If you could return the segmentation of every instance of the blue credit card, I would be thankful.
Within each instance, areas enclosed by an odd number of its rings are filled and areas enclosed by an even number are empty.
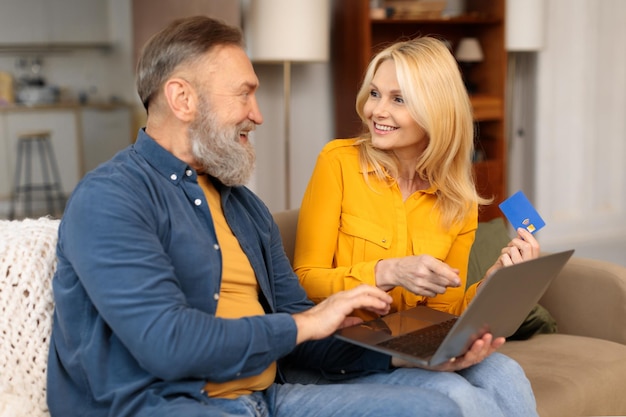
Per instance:
[[[543,227],[545,226],[545,222],[522,191],[520,190],[501,203],[499,204],[500,209],[514,228],[524,228],[531,233],[535,233]]]

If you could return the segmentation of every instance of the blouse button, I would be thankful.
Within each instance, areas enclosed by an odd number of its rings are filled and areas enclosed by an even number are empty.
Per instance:
[[[196,206],[200,206],[202,203],[201,199],[196,199],[195,198],[194,203]]]
[[[177,175],[175,174],[171,174],[170,178],[172,181],[176,181],[177,179]]]

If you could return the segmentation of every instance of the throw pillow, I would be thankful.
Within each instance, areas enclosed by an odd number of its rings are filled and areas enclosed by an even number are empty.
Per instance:
[[[482,279],[489,268],[495,261],[500,254],[501,249],[508,244],[511,239],[508,233],[504,220],[500,217],[487,222],[480,222],[477,229],[475,241],[471,249],[468,267],[467,287]],[[529,314],[517,331],[507,339],[512,340],[524,340],[530,338],[532,335],[542,333],[555,333],[557,330],[557,324],[555,320],[545,308],[537,304]]]

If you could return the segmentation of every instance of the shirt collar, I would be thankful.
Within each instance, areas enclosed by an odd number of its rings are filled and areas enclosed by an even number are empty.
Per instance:
[[[146,133],[144,128],[141,128],[138,133],[136,141],[132,148],[140,155],[161,175],[177,185],[185,176],[196,181],[197,173],[191,166],[179,159],[160,145],[150,136]]]

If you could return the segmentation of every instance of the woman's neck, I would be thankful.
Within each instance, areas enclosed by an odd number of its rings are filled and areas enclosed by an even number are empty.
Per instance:
[[[422,190],[426,190],[429,186],[429,182],[423,179],[415,172],[414,173],[413,178],[406,178],[402,176],[397,176],[396,181],[403,197],[403,200],[406,200],[409,196],[418,191]]]

